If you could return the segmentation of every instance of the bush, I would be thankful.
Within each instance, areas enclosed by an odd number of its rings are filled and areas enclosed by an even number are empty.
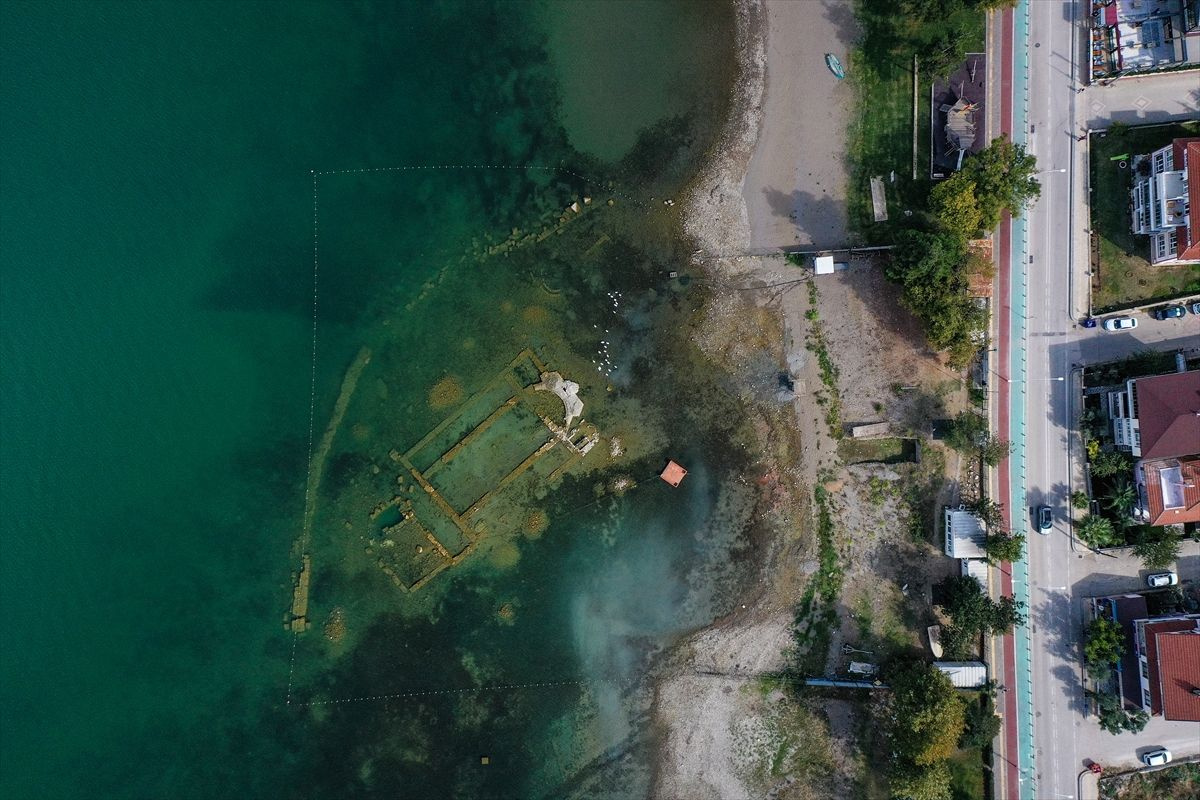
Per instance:
[[[1150,717],[1141,708],[1131,712],[1126,710],[1119,695],[1087,691],[1086,694],[1097,703],[1098,719],[1100,726],[1106,731],[1114,735],[1118,735],[1125,731],[1137,733],[1144,729]]]
[[[1127,455],[1117,451],[1097,451],[1093,457],[1089,449],[1092,475],[1096,477],[1110,477],[1131,469],[1133,464]]]
[[[1096,618],[1085,629],[1085,644],[1084,648],[1085,660],[1089,674],[1098,681],[1108,677],[1113,664],[1119,660],[1126,648],[1125,638],[1120,625],[1113,621],[1103,618]]]
[[[1002,724],[1000,717],[996,715],[991,698],[985,695],[981,701],[968,704],[966,709],[964,734],[960,740],[960,746],[964,749],[981,749],[989,745],[1000,732]]]
[[[975,451],[986,438],[988,434],[988,422],[982,415],[972,411],[962,411],[951,422],[945,441],[948,446],[960,452],[967,453]]]
[[[1134,554],[1140,558],[1147,569],[1155,570],[1164,569],[1172,565],[1178,557],[1180,552],[1180,544],[1178,539],[1164,528],[1155,528],[1153,533],[1146,532],[1141,535],[1133,550]]]
[[[1085,492],[1077,490],[1071,493],[1070,498],[1070,503],[1073,508],[1080,510],[1087,509],[1090,503],[1088,496]]]

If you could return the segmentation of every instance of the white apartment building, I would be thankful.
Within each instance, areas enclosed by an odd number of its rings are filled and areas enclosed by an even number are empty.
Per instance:
[[[1200,199],[1200,138],[1181,138],[1149,155],[1134,157],[1135,180],[1131,191],[1132,205],[1132,233],[1150,238],[1150,262],[1156,264],[1170,264],[1200,261],[1200,220],[1192,224],[1190,212],[1193,199]]]

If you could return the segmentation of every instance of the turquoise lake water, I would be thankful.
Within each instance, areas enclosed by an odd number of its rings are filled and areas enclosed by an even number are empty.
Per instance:
[[[689,342],[703,290],[667,276],[684,262],[676,207],[662,205],[692,177],[724,114],[732,79],[732,11],[724,3],[5,3],[0,9],[0,608],[0,795],[7,797],[639,797],[650,780],[647,674],[672,638],[723,613],[740,581],[751,499],[730,478],[745,462],[732,379],[707,365]],[[577,382],[603,449],[551,482],[521,481],[495,506],[478,549],[415,592],[400,592],[374,562],[386,535],[366,523],[369,505],[397,492],[395,458],[456,412],[526,347]],[[365,347],[372,354],[325,454],[310,539],[303,541],[306,481],[349,365]],[[314,558],[309,632],[283,630],[302,550]],[[692,471],[678,491],[653,477],[670,456]],[[488,445],[488,458],[524,457],[511,435]],[[472,462],[457,485],[497,483]],[[615,435],[628,454],[606,456]]]

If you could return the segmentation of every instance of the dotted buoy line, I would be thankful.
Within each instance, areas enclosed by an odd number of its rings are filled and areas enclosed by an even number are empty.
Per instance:
[[[353,703],[370,702],[430,696],[438,696],[546,688],[555,688],[569,686],[587,686],[588,682],[571,680],[572,681],[553,681],[447,689],[438,689],[392,693],[326,700],[318,700],[295,704],[300,707],[348,704]]]

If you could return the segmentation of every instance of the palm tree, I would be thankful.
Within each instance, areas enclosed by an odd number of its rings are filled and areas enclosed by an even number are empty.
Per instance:
[[[1122,477],[1115,482],[1105,500],[1105,506],[1109,511],[1122,516],[1127,515],[1132,507],[1137,496],[1135,488],[1128,478]]]
[[[1090,546],[1096,548],[1114,545],[1118,543],[1112,523],[1106,518],[1089,514],[1078,523],[1077,530],[1080,539]]]

